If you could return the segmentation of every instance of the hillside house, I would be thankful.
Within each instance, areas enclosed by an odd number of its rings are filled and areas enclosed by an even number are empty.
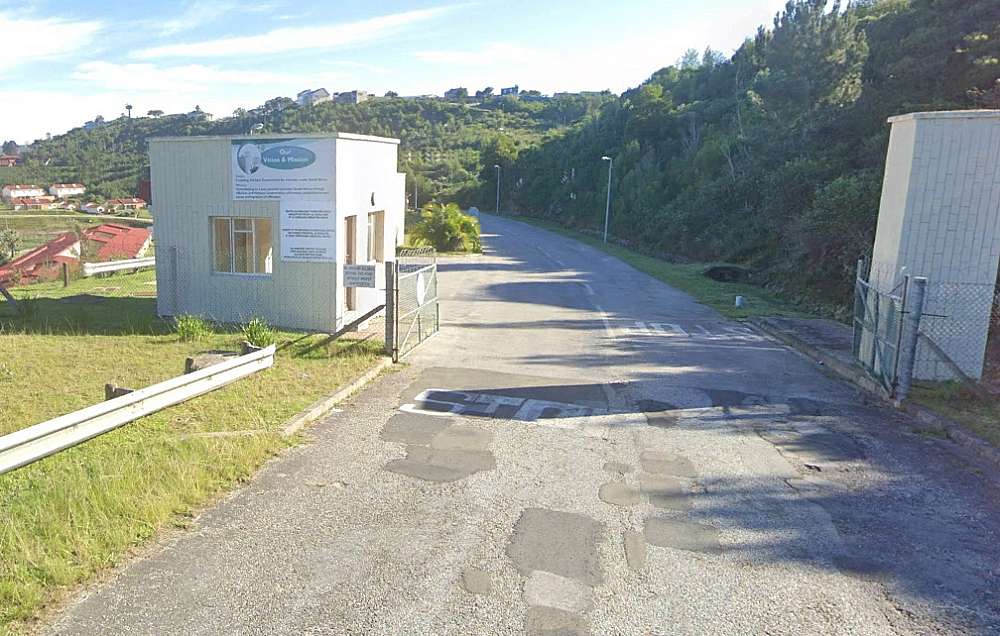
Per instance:
[[[132,198],[112,199],[106,202],[107,209],[116,210],[134,210],[146,208],[146,202],[143,198],[133,197]]]
[[[98,215],[106,213],[106,208],[102,205],[95,202],[88,202],[81,205],[80,210],[85,213]]]
[[[85,246],[81,246],[81,238],[74,232],[65,232],[46,243],[31,250],[0,267],[0,285],[22,285],[58,279],[64,264],[74,268],[80,265],[82,251],[86,253],[88,261],[104,261],[142,257],[149,251],[153,235],[148,228],[138,228],[113,224],[103,224],[83,231],[82,235]]]
[[[87,191],[84,185],[79,183],[58,183],[50,185],[48,193],[58,198],[65,198],[82,195]]]
[[[103,224],[93,228],[89,228],[83,232],[84,239],[88,242],[88,260],[95,261],[103,261],[139,258],[145,256],[151,246],[152,236],[150,229],[116,224]]]
[[[335,102],[339,104],[358,104],[367,101],[369,98],[368,92],[363,91],[355,90],[336,94]]]
[[[519,85],[515,85],[511,87],[501,88],[501,96],[518,96],[520,91],[519,90]]]
[[[30,284],[58,278],[63,264],[75,266],[79,264],[80,245],[78,236],[73,232],[65,232],[52,240],[27,252],[0,267],[0,285],[4,286]]]
[[[14,197],[10,199],[10,204],[15,211],[28,210],[35,210],[52,209],[56,207],[56,197],[48,195],[33,197]]]
[[[39,197],[46,196],[46,191],[42,188],[36,185],[28,184],[9,184],[0,189],[0,198],[9,203],[13,198],[34,197]]]
[[[14,167],[20,164],[21,160],[19,156],[15,155],[8,155],[4,154],[0,156],[0,167]]]
[[[320,88],[315,90],[307,89],[298,93],[296,97],[296,102],[302,106],[309,106],[331,100],[331,94],[324,88]]]

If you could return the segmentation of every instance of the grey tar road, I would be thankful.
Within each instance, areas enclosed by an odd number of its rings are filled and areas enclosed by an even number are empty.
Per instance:
[[[414,352],[403,369],[384,376],[308,432],[309,442],[268,464],[252,483],[203,514],[192,531],[170,539],[76,599],[46,627],[54,634],[1000,634],[1000,501],[987,476],[892,412],[871,404],[800,356],[597,250],[515,221],[483,215],[485,254],[441,263],[442,331]]]

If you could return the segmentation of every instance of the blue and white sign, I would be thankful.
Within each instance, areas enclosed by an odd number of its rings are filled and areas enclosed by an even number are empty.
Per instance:
[[[231,151],[234,200],[281,200],[287,197],[333,199],[333,173],[334,141],[330,139],[281,139],[248,137],[231,141]]]

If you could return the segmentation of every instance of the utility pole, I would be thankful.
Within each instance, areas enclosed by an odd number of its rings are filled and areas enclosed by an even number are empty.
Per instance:
[[[602,160],[609,162],[606,208],[605,217],[603,239],[603,243],[607,242],[609,219],[611,199],[613,159],[608,156],[602,156]]]
[[[501,169],[499,164],[494,165],[497,175],[496,200],[496,213],[499,217],[500,213],[500,189]]]

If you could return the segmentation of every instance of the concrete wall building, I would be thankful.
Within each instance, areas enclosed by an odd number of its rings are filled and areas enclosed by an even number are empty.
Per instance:
[[[158,310],[161,315],[196,314],[224,322],[240,322],[257,315],[280,327],[331,333],[385,302],[383,289],[344,287],[344,265],[371,264],[376,271],[394,257],[396,246],[403,241],[404,175],[397,168],[398,140],[344,133],[318,134],[158,138],[149,140],[153,215],[156,219]]]
[[[368,93],[364,91],[353,90],[337,94],[335,98],[336,103],[341,104],[358,104],[367,101],[369,97]]]
[[[8,202],[15,198],[36,197],[42,197],[46,196],[46,191],[40,186],[32,184],[8,184],[0,188],[0,198]]]
[[[57,183],[49,186],[49,194],[60,198],[83,195],[86,191],[85,185],[78,183]]]
[[[1000,111],[951,111],[915,113],[889,118],[892,125],[870,279],[878,290],[889,292],[898,286],[905,275],[928,277],[929,281],[927,301],[922,329],[970,376],[978,379],[982,373],[1000,257]],[[919,379],[949,379],[952,375],[922,341],[914,376]]]
[[[308,106],[319,103],[325,102],[331,100],[331,94],[324,88],[320,88],[315,90],[306,89],[297,94],[296,101],[300,106]]]

